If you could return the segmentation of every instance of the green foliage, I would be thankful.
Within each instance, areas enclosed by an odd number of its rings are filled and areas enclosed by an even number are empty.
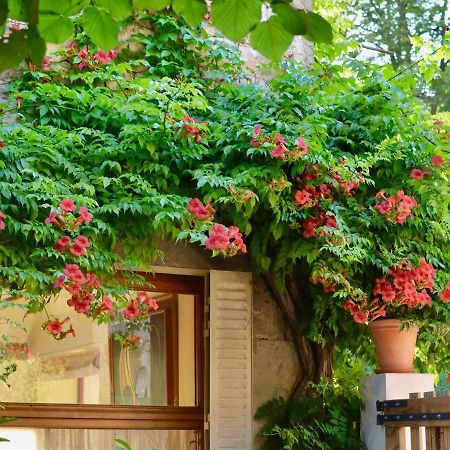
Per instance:
[[[33,64],[41,64],[45,53],[45,42],[60,43],[71,38],[77,25],[81,25],[93,43],[104,50],[109,50],[117,46],[120,32],[138,14],[148,10],[158,10],[170,8],[190,26],[194,28],[199,27],[208,11],[206,0],[134,0],[133,5],[131,0],[94,0],[90,2],[86,0],[61,0],[54,2],[47,0],[1,0],[0,5],[0,26],[8,19],[29,23],[28,32],[15,31],[10,27],[11,37],[0,42],[2,57],[0,61],[0,71],[15,67],[31,56]],[[278,21],[274,31],[273,20],[260,23],[263,0],[213,0],[211,8],[213,24],[228,37],[236,41],[241,40],[260,24],[261,26],[252,41],[263,54],[278,61],[296,33],[304,36],[314,42],[332,42],[331,26],[317,14],[300,11],[294,8],[289,13],[289,24],[297,24],[294,34],[285,30],[284,21]],[[3,26],[0,33],[3,34]]]
[[[445,133],[434,130],[433,119],[412,93],[414,81],[405,73],[388,82],[391,71],[354,61],[351,67],[322,63],[309,72],[294,64],[284,63],[271,83],[256,85],[243,83],[229,69],[234,63],[219,61],[231,51],[196,34],[170,17],[156,16],[150,19],[154,37],[135,53],[126,47],[115,60],[103,65],[94,63],[80,71],[75,56],[84,44],[92,45],[82,33],[76,49],[63,50],[50,67],[26,69],[10,90],[10,106],[18,115],[19,123],[0,128],[0,186],[0,210],[7,215],[5,232],[0,235],[0,276],[3,285],[13,289],[26,289],[33,294],[45,292],[62,262],[60,254],[49,249],[55,240],[52,229],[42,224],[51,207],[67,196],[91,209],[96,218],[89,230],[89,237],[96,239],[99,257],[85,260],[86,266],[109,276],[118,262],[131,267],[143,266],[156,255],[158,238],[184,238],[204,244],[210,227],[194,219],[185,206],[194,196],[213,203],[216,222],[238,226],[243,233],[255,272],[270,271],[282,291],[286,277],[292,273],[302,280],[302,288],[310,310],[301,330],[313,340],[367,348],[367,334],[341,309],[346,299],[370,300],[375,279],[407,258],[415,265],[424,256],[437,270],[433,307],[421,309],[425,335],[430,335],[437,325],[448,331],[449,306],[437,298],[450,280],[449,271],[448,163],[436,168],[430,164],[434,154],[447,158]],[[376,195],[383,188],[390,195],[402,190],[421,205],[404,224],[392,223],[374,209]],[[306,186],[327,186],[333,195],[321,197],[318,205],[301,207],[294,196]],[[320,224],[313,236],[305,236],[305,221],[317,218],[318,211],[336,220],[335,226]],[[436,357],[436,368],[443,362],[437,349],[448,341],[448,333],[442,332],[429,348]],[[284,159],[272,156],[276,134],[283,136],[288,153]],[[409,176],[411,169],[428,167],[429,174],[419,181]],[[261,144],[251,146],[256,124],[262,125]],[[189,116],[199,129],[195,137],[186,125]],[[308,151],[299,155],[298,136],[308,146]],[[350,193],[344,188],[351,180],[358,185]],[[39,310],[37,299],[28,307]]]
[[[311,386],[313,395],[296,400],[285,401],[281,398],[274,399],[261,406],[255,415],[255,419],[263,419],[267,421],[259,433],[264,439],[263,450],[277,450],[281,449],[298,450],[339,450],[344,448],[359,450],[363,447],[359,435],[359,426],[361,402],[361,397],[359,393],[359,379],[367,374],[359,357],[355,357],[351,352],[347,351],[336,355],[336,370],[332,379],[323,379],[320,384]]]

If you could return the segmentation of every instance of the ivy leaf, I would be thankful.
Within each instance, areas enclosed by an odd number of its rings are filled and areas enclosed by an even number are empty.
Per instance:
[[[131,0],[95,0],[95,5],[105,10],[111,14],[111,16],[119,20],[124,20],[128,18],[131,14]]]
[[[169,7],[170,6],[171,0],[134,0],[134,4],[135,8],[142,9],[147,9],[158,10]]]
[[[60,43],[65,41],[71,38],[74,31],[74,27],[72,22],[69,18],[54,14],[41,14],[39,18],[39,30],[41,35],[46,41],[54,43]]]
[[[96,45],[104,50],[108,50],[117,45],[117,38],[120,28],[118,23],[106,11],[100,10],[92,6],[88,6],[84,11],[82,17],[82,22],[84,29],[88,35]]]
[[[172,6],[175,12],[179,15],[184,18],[187,23],[192,27],[195,28],[199,26],[207,12],[207,8],[206,3],[202,0],[173,0]]]
[[[268,21],[262,22],[256,26],[256,28],[251,32],[250,37],[252,47],[268,59],[275,61],[280,61],[284,53],[288,48],[292,41],[294,36],[285,29],[277,16],[272,16]]]
[[[261,0],[213,0],[211,6],[211,15],[213,23],[224,35],[235,41],[239,40],[246,36],[250,31],[261,19]]]

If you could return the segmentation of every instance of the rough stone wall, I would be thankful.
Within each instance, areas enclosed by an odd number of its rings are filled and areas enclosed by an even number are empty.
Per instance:
[[[281,314],[262,277],[254,276],[253,281],[253,373],[252,394],[253,414],[264,403],[275,397],[287,397],[296,378],[298,369],[293,344],[286,334]],[[211,270],[251,271],[247,257],[239,256],[228,259],[210,257],[210,253],[201,248],[183,244],[170,244],[162,242],[159,247],[165,252],[164,265],[168,267]],[[254,421],[255,437],[263,422]],[[256,449],[260,440],[256,438]]]

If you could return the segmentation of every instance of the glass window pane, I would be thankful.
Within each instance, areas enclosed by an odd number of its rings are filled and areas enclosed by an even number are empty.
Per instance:
[[[0,312],[0,316],[7,319],[9,323],[2,332],[4,342],[0,342],[0,354],[17,364],[17,371],[9,377],[10,390],[4,383],[0,383],[0,398],[6,402],[145,405],[163,406],[168,405],[195,406],[196,375],[195,358],[195,297],[191,295],[182,295],[162,293],[151,293],[158,300],[159,308],[137,324],[119,322],[99,325],[67,305],[67,298],[60,297],[50,302],[47,309],[50,315],[59,318],[69,317],[77,336],[67,335],[63,340],[56,340],[41,327],[48,320],[45,312],[24,317],[24,310],[19,307],[10,307]]]
[[[111,430],[89,429],[43,429],[9,428],[0,427],[0,436],[9,439],[10,442],[1,443],[1,450],[16,450],[20,449],[33,450],[118,450],[124,448],[117,446],[115,439],[119,438],[128,443],[133,450],[198,450],[200,432],[188,430]]]

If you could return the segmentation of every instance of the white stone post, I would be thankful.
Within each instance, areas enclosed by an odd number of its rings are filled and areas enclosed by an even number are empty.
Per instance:
[[[361,436],[368,450],[385,450],[385,431],[383,426],[377,425],[377,421],[376,400],[380,401],[398,399],[408,399],[410,393],[434,391],[434,378],[432,374],[413,374],[387,373],[362,378],[361,383],[361,392],[364,399],[361,414]]]

